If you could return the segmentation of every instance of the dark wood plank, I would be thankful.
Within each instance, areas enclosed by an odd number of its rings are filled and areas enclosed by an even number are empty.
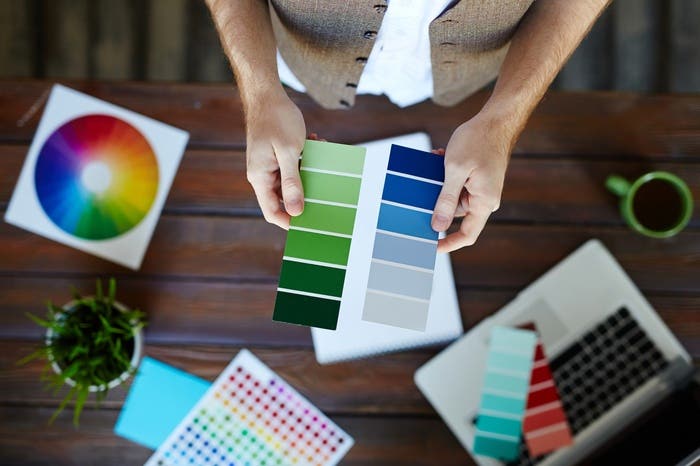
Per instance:
[[[139,277],[124,277],[118,281],[118,298],[127,305],[147,311],[149,322],[145,340],[151,344],[180,344],[253,345],[269,347],[299,347],[310,348],[312,344],[309,330],[303,327],[272,322],[271,317],[277,284],[239,284],[224,282],[191,280],[169,281]],[[85,295],[94,291],[94,279],[90,277],[7,276],[0,280],[0,294],[3,298],[3,324],[0,328],[0,338],[40,339],[44,331],[26,317],[26,313],[44,315],[44,303],[49,299],[58,304],[68,301],[73,286]],[[700,355],[700,294],[671,295],[652,293],[646,296],[675,335],[696,355]],[[518,289],[491,290],[463,288],[458,291],[463,324],[467,330],[506,304],[516,296]]]
[[[671,0],[671,4],[669,32],[670,36],[670,74],[669,79],[671,92],[689,92],[696,93],[700,92],[700,29],[697,24],[700,17],[700,3],[695,0]]]
[[[14,466],[24,466],[49,464],[59,466],[97,464],[104,466],[117,466],[143,464],[151,454],[150,450],[116,436],[112,431],[118,416],[118,411],[102,410],[88,410],[83,413],[80,430],[74,429],[68,419],[62,417],[52,426],[47,426],[45,421],[51,414],[50,408],[16,407],[0,407],[0,449],[3,459]],[[424,466],[439,464],[443,466],[470,466],[474,463],[442,422],[434,418],[380,418],[369,416],[339,416],[333,416],[334,421],[354,437],[356,443],[340,464],[351,466],[401,465]]]
[[[59,78],[85,78],[89,76],[90,67],[89,60],[89,46],[91,22],[89,17],[87,0],[44,0],[43,4],[44,14],[44,36],[43,40],[44,48],[43,55],[45,73],[46,77]]]
[[[172,213],[211,213],[219,215],[256,215],[260,213],[254,194],[245,177],[245,156],[243,152],[227,150],[186,150],[166,203],[165,211]],[[5,207],[12,194],[29,147],[24,145],[0,145],[0,206]]]
[[[619,161],[610,161],[591,158],[563,159],[538,159],[517,155],[512,158],[507,174],[500,209],[492,217],[491,222],[559,223],[609,225],[623,225],[617,198],[606,190],[604,183],[610,174],[619,174],[632,181],[648,171],[662,170],[676,173],[687,182],[695,199],[696,205],[700,205],[700,166],[696,164],[663,163],[659,160]],[[696,216],[692,218],[692,226],[700,226],[700,217]]]
[[[148,25],[146,79],[151,80],[160,80],[181,81],[185,79],[187,27],[187,0],[148,0]]]
[[[665,19],[662,14],[662,3],[658,0],[616,0],[612,4],[614,50],[613,54],[614,74],[614,88],[618,90],[642,92],[660,91],[663,83],[661,52],[662,34],[663,28],[661,22]]]
[[[94,69],[93,73],[95,78],[111,80],[118,79],[134,79],[134,56],[139,52],[136,48],[136,25],[134,20],[137,13],[134,8],[142,8],[130,0],[97,0],[92,6],[96,23],[94,31],[94,41],[89,45]]]
[[[326,412],[337,414],[341,413],[391,415],[401,414],[424,415],[431,413],[432,409],[417,389],[413,381],[415,371],[438,353],[442,348],[428,348],[376,356],[368,359],[350,361],[327,365],[318,365],[312,348],[264,348],[253,345],[245,345],[282,377]],[[39,340],[0,340],[0,404],[41,405],[57,405],[66,389],[56,394],[45,390],[39,378],[45,365],[41,360],[17,367],[16,362],[36,349],[43,343]],[[208,380],[214,380],[241,348],[240,346],[197,346],[180,343],[166,345],[146,345],[145,354]],[[108,407],[120,407],[129,388],[128,383],[110,391],[102,405]],[[696,322],[695,333],[683,342],[697,363],[700,355]],[[94,406],[92,398],[89,405]]]
[[[700,232],[688,230],[674,238],[662,241],[640,236],[623,227],[508,225],[492,223],[487,225],[476,245],[456,252],[453,256],[456,281],[460,286],[497,287],[523,287],[590,238],[599,238],[605,243],[644,291],[700,291],[697,275],[700,258]],[[236,218],[163,215],[160,220],[139,274],[175,277],[198,277],[212,279],[276,282],[285,240],[284,231],[257,218]],[[115,274],[120,276],[136,274],[121,267],[50,241],[3,223],[0,227],[0,241],[11,254],[5,255],[0,263],[0,274],[50,273]]]
[[[612,12],[609,8],[601,16],[561,70],[556,80],[556,88],[564,90],[607,90],[613,88],[613,70],[612,37],[613,29]]]
[[[637,157],[661,157],[679,160],[700,158],[700,96],[648,96],[608,93],[564,93],[550,92],[536,110],[516,148],[516,153],[533,154],[582,154],[624,158]],[[240,149],[246,144],[240,102],[235,86],[227,85],[200,86],[171,84],[95,83],[65,82],[75,88],[187,130],[191,133],[191,147],[224,147]],[[306,95],[291,94],[305,116],[308,131],[317,131],[329,140],[344,143],[354,143],[422,130],[430,134],[435,146],[444,146],[456,126],[479,110],[487,95],[481,92],[454,107],[445,108],[426,103],[399,110],[382,97],[362,96],[352,111],[329,111],[320,109]],[[34,110],[52,83],[38,81],[24,82],[4,81],[0,86],[0,142],[28,143],[42,113]]]
[[[267,349],[247,346],[266,364],[323,410],[330,413],[429,414],[432,410],[413,383],[413,375],[416,369],[432,357],[438,350],[411,351],[380,356],[369,359],[322,366],[317,364],[312,348],[283,348]],[[44,365],[40,360],[18,367],[15,362],[33,351],[40,341],[28,341],[0,340],[0,404],[56,405],[62,398],[43,389],[39,378]],[[203,346],[192,346],[181,344],[163,346],[146,345],[145,354],[209,380],[213,381],[239,351],[241,347]],[[104,404],[108,407],[120,407],[129,388],[125,385],[110,391]]]
[[[187,63],[187,77],[188,81],[205,82],[233,82],[233,74],[229,67],[227,59],[222,49],[215,26],[205,2],[197,0],[189,0],[187,8],[189,20],[187,51],[188,58]]]
[[[511,162],[508,172],[500,210],[492,218],[492,222],[583,223],[602,225],[622,225],[623,221],[618,213],[617,200],[604,189],[604,181],[609,174],[617,173],[632,179],[648,171],[661,170],[672,171],[687,181],[694,196],[696,205],[700,205],[700,164],[667,163],[658,160],[626,162],[608,161],[592,158],[583,159],[553,158],[540,159],[529,156],[516,155]],[[218,150],[187,150],[184,157],[165,206],[165,213],[229,215],[261,215],[252,190],[246,179],[245,155],[241,151]],[[0,208],[5,207],[12,193],[28,148],[22,145],[0,145]],[[691,227],[700,227],[700,216],[692,219]]]
[[[146,338],[149,343],[197,343],[201,344],[282,346],[311,347],[310,331],[305,327],[272,322],[272,312],[277,284],[239,284],[222,281],[167,281],[137,277],[124,277],[118,281],[118,299],[129,306],[141,309],[149,315]],[[5,300],[0,337],[38,338],[44,333],[24,315],[29,312],[43,317],[46,300],[59,304],[66,302],[70,297],[71,288],[75,287],[84,294],[93,294],[95,285],[93,277],[16,277],[8,276],[0,280],[0,294]],[[483,302],[476,302],[480,310],[472,309],[472,315],[488,313],[489,296],[487,292]]]
[[[0,77],[5,78],[11,77],[15,78],[33,76],[36,70],[36,35],[37,31],[35,23],[35,3],[27,0],[5,0],[0,3]]]

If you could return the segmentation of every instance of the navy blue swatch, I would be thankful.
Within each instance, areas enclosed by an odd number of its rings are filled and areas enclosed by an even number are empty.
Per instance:
[[[433,210],[442,187],[442,186],[399,176],[387,174],[385,181],[382,199],[385,200],[430,210]]]
[[[418,150],[396,145],[392,145],[388,165],[388,170],[398,172],[442,182],[444,181],[444,157],[428,152]]]
[[[432,229],[431,224],[432,214],[389,205],[382,203],[380,207],[377,229],[433,240],[438,240],[438,233]]]

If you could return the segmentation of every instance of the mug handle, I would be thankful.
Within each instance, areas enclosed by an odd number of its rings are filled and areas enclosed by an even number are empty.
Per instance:
[[[620,197],[625,196],[629,191],[631,184],[624,178],[620,176],[616,175],[611,175],[606,179],[605,184],[606,188],[611,192]]]

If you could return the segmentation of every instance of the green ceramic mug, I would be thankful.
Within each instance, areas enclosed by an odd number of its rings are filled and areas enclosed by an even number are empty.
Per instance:
[[[671,173],[662,171],[655,171],[646,174],[631,182],[620,176],[616,175],[609,176],[605,183],[608,190],[620,197],[620,209],[622,217],[632,229],[646,236],[654,238],[666,238],[678,234],[688,223],[691,217],[693,209],[693,198],[690,190],[685,182],[677,176]]]

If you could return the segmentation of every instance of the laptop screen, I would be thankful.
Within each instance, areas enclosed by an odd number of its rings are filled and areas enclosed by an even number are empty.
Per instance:
[[[651,464],[661,466],[673,466],[680,463],[700,447],[700,384],[694,380],[684,388],[674,394],[637,422],[624,433],[622,437],[600,450],[600,453],[593,456],[584,464],[607,465],[638,464]]]

